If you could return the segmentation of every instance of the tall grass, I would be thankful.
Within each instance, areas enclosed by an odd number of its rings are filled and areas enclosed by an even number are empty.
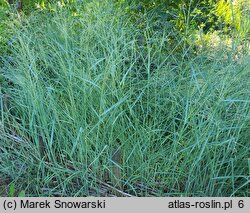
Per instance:
[[[0,145],[0,175],[11,179],[19,190],[24,190],[27,196],[85,196],[89,195],[146,196],[249,196],[250,149],[249,138],[250,116],[249,112],[250,98],[249,63],[247,59],[239,64],[230,57],[225,58],[226,51],[215,52],[215,58],[207,57],[206,52],[195,56],[188,53],[185,49],[177,54],[176,51],[181,49],[181,41],[174,47],[169,45],[171,31],[164,30],[160,33],[153,31],[149,21],[143,32],[139,30],[125,18],[119,14],[109,5],[102,5],[94,8],[90,7],[77,18],[68,13],[36,14],[23,24],[23,28],[16,32],[15,42],[11,44],[11,62],[7,59],[0,71],[6,80],[1,87],[0,104],[1,108]]]

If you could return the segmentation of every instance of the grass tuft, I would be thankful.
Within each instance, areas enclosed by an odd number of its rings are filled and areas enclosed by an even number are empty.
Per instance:
[[[248,58],[243,55],[239,64],[232,53],[228,51],[226,60],[224,50],[216,50],[215,55],[210,57],[204,50],[195,55],[182,47],[182,40],[175,47],[171,42],[173,33],[164,28],[161,33],[152,29],[149,22],[144,31],[136,27],[122,15],[114,13],[113,8],[103,4],[96,8],[94,13],[90,12],[75,17],[66,12],[50,14],[35,14],[23,24],[20,30],[16,30],[15,39],[9,48],[11,52],[0,71],[4,79],[0,93],[0,175],[9,178],[17,191],[24,191],[26,196],[176,196],[249,196],[249,168],[250,86],[249,75],[250,68]]]

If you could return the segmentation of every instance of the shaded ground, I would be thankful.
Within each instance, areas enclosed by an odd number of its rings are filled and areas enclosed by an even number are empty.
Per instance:
[[[0,197],[3,197],[8,196],[7,190],[9,186],[10,182],[10,179],[5,177],[0,177]]]

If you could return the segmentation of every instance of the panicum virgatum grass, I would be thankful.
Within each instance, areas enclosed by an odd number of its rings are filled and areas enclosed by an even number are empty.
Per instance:
[[[217,52],[215,58],[207,57],[206,52],[198,55],[176,50],[181,48],[181,40],[174,46],[170,46],[171,34],[168,28],[163,28],[161,33],[152,30],[150,23],[143,32],[108,5],[103,4],[96,8],[89,7],[86,12],[77,17],[72,16],[66,12],[50,14],[34,14],[15,34],[15,41],[10,47],[10,60],[5,60],[1,72],[5,79],[1,87],[0,104],[1,108],[0,145],[0,173],[2,177],[9,177],[19,190],[25,190],[27,196],[84,196],[88,195],[147,196],[248,196],[250,191],[249,187],[250,121],[250,68],[248,59],[239,64],[229,57],[225,59],[226,52]]]

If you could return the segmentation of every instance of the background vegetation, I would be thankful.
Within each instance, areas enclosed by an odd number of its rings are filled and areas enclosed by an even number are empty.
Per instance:
[[[250,105],[249,8],[249,1],[196,0],[178,1],[131,1],[127,0],[111,1],[23,1],[21,8],[2,0],[0,10],[0,157],[0,195],[18,196],[163,196],[249,196],[250,152]]]

